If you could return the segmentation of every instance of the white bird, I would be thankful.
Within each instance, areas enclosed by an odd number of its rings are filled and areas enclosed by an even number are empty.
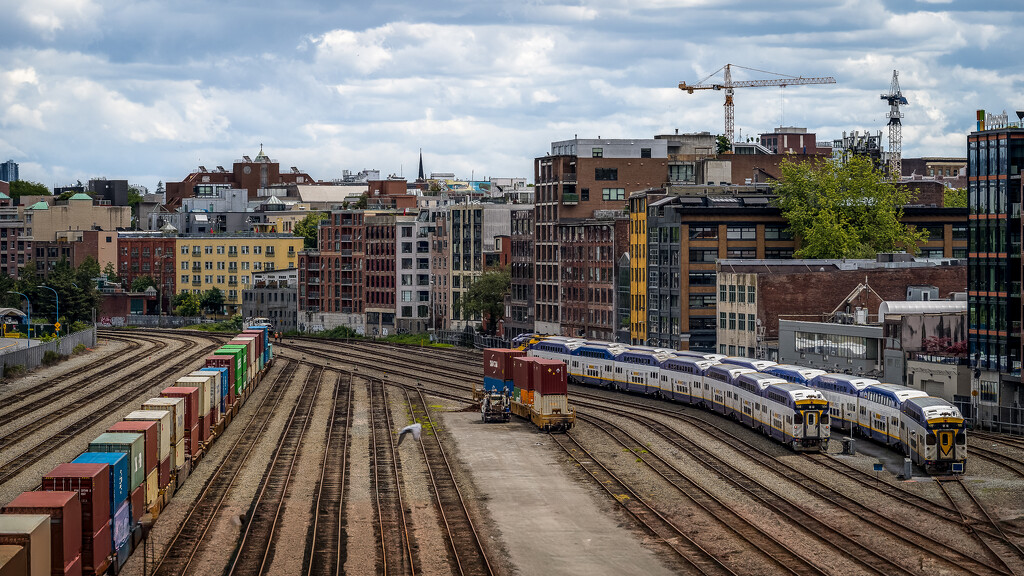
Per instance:
[[[407,426],[399,431],[398,447],[402,442],[406,433],[411,433],[414,439],[418,441],[420,440],[422,430],[422,426],[419,422],[411,425]]]

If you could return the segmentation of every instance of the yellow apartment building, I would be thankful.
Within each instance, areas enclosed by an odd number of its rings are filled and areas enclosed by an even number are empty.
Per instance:
[[[224,293],[227,314],[239,313],[242,307],[241,290],[251,288],[253,272],[297,268],[298,252],[303,249],[303,238],[288,234],[245,234],[178,237],[175,241],[178,273],[177,293],[190,292],[200,294],[215,287]]]

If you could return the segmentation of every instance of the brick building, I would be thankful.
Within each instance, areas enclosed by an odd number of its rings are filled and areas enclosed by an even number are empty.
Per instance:
[[[504,335],[509,338],[534,331],[534,275],[535,271],[534,260],[534,209],[533,204],[513,205],[510,215],[510,270],[511,282],[510,293],[507,299],[504,323]]]
[[[289,184],[310,184],[315,182],[309,175],[293,167],[288,172],[282,172],[279,163],[265,155],[261,144],[260,152],[253,161],[247,156],[234,162],[231,172],[218,165],[215,170],[209,170],[204,166],[199,166],[197,171],[191,173],[181,182],[166,182],[166,206],[172,210],[180,206],[182,198],[194,196],[194,187],[211,184],[228,184],[232,187],[247,190],[249,199],[256,199],[259,189]]]
[[[382,335],[395,333],[396,293],[396,215],[392,212],[391,213],[367,214],[364,219],[365,230],[365,309],[367,334]]]
[[[561,325],[564,334],[599,340],[612,341],[616,339],[617,322],[616,307],[617,263],[622,255],[628,251],[628,218],[617,210],[606,214],[597,213],[604,217],[575,221],[564,221],[559,224],[561,285]]]
[[[173,296],[177,293],[176,284],[177,257],[176,238],[152,232],[120,232],[117,236],[117,259],[116,270],[124,286],[129,289],[136,278],[143,276],[149,276],[156,280],[161,287],[158,308],[165,312],[171,311]]]
[[[299,291],[298,295],[300,312],[298,322],[300,330],[328,329],[338,326],[345,326],[358,331],[364,329],[365,243],[365,229],[364,218],[367,213],[361,210],[341,210],[330,212],[328,219],[321,221],[318,231],[318,251],[305,251],[300,260]]]
[[[451,242],[449,213],[442,209],[435,209],[430,213],[434,224],[434,233],[430,240],[431,302],[432,328],[436,330],[444,330],[449,328],[451,316],[450,310],[451,270]]]

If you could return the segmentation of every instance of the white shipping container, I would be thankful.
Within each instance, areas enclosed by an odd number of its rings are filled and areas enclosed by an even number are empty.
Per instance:
[[[221,372],[216,372],[199,370],[190,373],[190,376],[208,376],[213,378],[213,384],[210,388],[210,413],[212,417],[212,422],[218,422],[221,416],[220,407],[221,388],[220,383]]]
[[[190,376],[182,377],[177,380],[176,386],[182,386],[195,387],[199,388],[198,400],[199,406],[198,408],[199,412],[198,416],[201,418],[208,416],[211,409],[210,402],[211,392],[210,388],[213,386],[214,376],[211,374],[203,376]]]
[[[184,398],[151,398],[142,404],[143,410],[169,410],[172,414],[171,422],[172,422],[170,438],[171,444],[175,444],[184,438],[185,428],[184,429],[185,407],[185,402]]]
[[[563,394],[544,395],[534,394],[534,409],[539,413],[543,415],[562,414],[568,414],[569,410],[567,398],[567,395]]]
[[[28,576],[51,576],[51,531],[49,514],[0,514],[0,543],[25,543],[30,567]]]
[[[185,440],[181,439],[175,444],[174,451],[174,458],[172,463],[172,467],[176,469],[181,468],[185,461]]]
[[[171,442],[170,438],[172,413],[168,410],[138,410],[129,413],[122,419],[132,421],[158,421],[158,462],[162,462],[170,456]]]

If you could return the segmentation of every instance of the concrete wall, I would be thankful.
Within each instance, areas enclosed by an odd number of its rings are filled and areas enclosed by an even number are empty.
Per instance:
[[[970,396],[971,390],[970,379],[971,375],[969,367],[965,365],[939,363],[916,360],[906,361],[907,385],[914,388],[926,391],[931,395],[941,397],[952,402],[954,395],[963,396]]]
[[[95,347],[97,340],[95,326],[87,329],[71,334],[60,339],[35,345],[30,348],[6,353],[0,356],[0,378],[2,378],[7,367],[19,365],[24,366],[28,371],[41,365],[44,354],[48,351],[54,351],[64,355],[70,355],[78,344],[83,344],[88,347]]]

